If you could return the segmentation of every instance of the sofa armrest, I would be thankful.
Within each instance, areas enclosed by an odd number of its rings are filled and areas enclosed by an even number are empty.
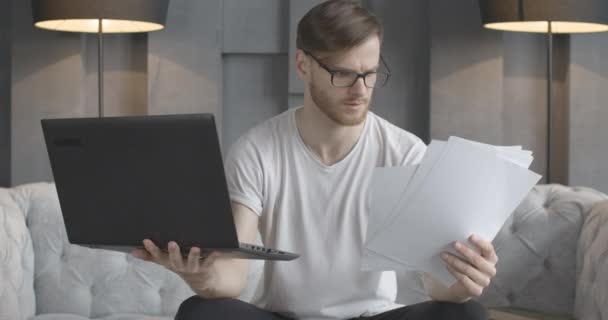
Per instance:
[[[608,199],[606,195],[594,189],[581,187],[570,187],[559,185],[537,185],[518,207],[502,228],[493,242],[498,256],[497,275],[479,300],[488,307],[507,307],[524,309],[538,312],[570,316],[574,313],[576,277],[576,258],[581,228],[595,205],[600,202]]]
[[[595,320],[608,319],[608,205],[608,201],[598,202],[584,222],[578,244],[577,253],[576,291],[575,296],[575,315],[576,319]]]
[[[10,189],[0,188],[0,319],[13,319],[17,320],[26,319],[33,316],[35,312],[35,301],[33,281],[34,257],[31,238],[26,223],[25,214],[15,200]]]

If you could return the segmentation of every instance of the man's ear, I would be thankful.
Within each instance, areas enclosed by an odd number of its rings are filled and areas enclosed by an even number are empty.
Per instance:
[[[307,57],[303,50],[299,49],[296,50],[295,59],[295,63],[297,72],[300,78],[305,82],[306,82],[310,72],[310,61]]]

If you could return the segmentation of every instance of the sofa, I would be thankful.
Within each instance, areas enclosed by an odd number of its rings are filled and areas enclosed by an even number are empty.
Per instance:
[[[86,248],[68,243],[54,184],[48,183],[37,183],[8,188],[0,188],[0,320],[33,319],[37,320],[128,319],[172,319],[181,301],[192,295],[192,291],[178,276],[159,266],[136,259],[128,254],[107,250]],[[478,301],[491,308],[493,319],[567,319],[572,318],[590,320],[608,319],[608,197],[594,189],[556,185],[539,185],[534,188],[509,219],[493,241],[499,257],[497,276]],[[407,304],[427,300],[420,274],[411,272],[398,272],[399,286],[398,301]],[[255,261],[250,269],[249,284],[240,299],[247,301],[251,298],[262,273],[263,262]]]

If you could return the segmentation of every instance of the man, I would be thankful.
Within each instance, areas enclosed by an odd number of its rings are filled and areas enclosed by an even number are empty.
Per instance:
[[[424,283],[433,301],[403,307],[394,303],[396,296],[396,277],[394,272],[368,272],[360,270],[368,213],[368,185],[374,167],[411,165],[420,161],[427,147],[420,139],[368,111],[374,87],[382,87],[389,77],[380,55],[383,27],[375,16],[351,1],[332,0],[313,7],[298,24],[296,64],[299,75],[305,84],[304,106],[280,114],[251,130],[237,141],[226,158],[226,173],[239,240],[243,242],[255,242],[258,226],[264,245],[299,253],[300,259],[287,262],[266,262],[263,280],[251,305],[236,299],[246,285],[248,261],[227,258],[215,253],[200,259],[200,248],[193,248],[187,258],[182,258],[176,243],[169,243],[169,254],[162,253],[150,240],[144,240],[145,249],[134,252],[135,256],[158,263],[176,272],[190,285],[197,295],[185,301],[180,307],[176,319],[345,319],[362,317],[372,319],[486,319],[486,309],[469,299],[480,295],[495,274],[496,254],[487,240],[470,238],[470,247],[477,247],[481,255],[457,242],[454,246],[467,260],[446,254],[446,267],[459,282],[448,288],[426,275]],[[404,243],[403,250],[415,250],[415,245]]]

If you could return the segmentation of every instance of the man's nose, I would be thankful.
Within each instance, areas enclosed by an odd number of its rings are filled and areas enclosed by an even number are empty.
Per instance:
[[[364,95],[367,89],[364,82],[364,78],[360,77],[355,82],[351,87],[350,90],[353,93],[358,93],[362,95]]]

